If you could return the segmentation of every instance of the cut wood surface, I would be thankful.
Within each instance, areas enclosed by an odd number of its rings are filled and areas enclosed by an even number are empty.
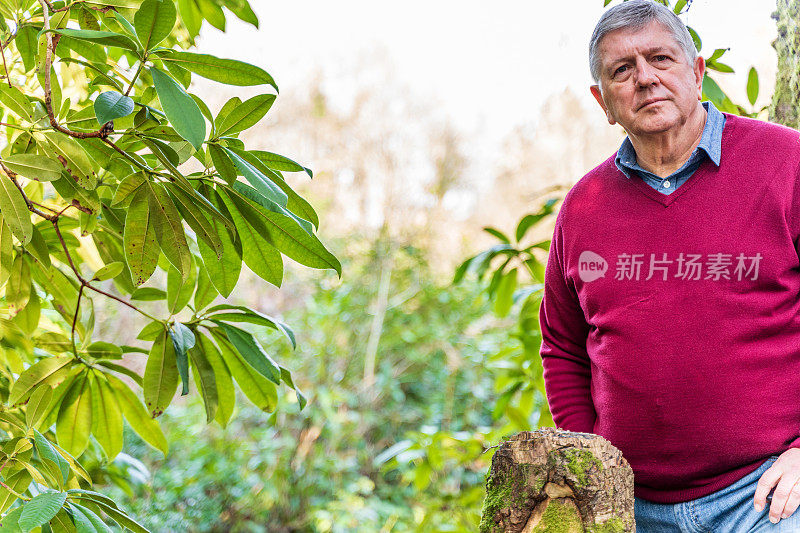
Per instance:
[[[521,432],[502,444],[493,456],[491,469],[486,482],[486,495],[480,527],[481,533],[522,533],[545,532],[552,533],[617,532],[635,531],[634,512],[633,472],[619,450],[604,438],[593,434],[571,432],[555,428],[543,428],[533,432]]]

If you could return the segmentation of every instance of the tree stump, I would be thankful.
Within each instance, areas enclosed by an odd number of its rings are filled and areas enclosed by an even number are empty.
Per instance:
[[[480,533],[600,533],[635,532],[634,512],[633,471],[618,449],[605,439],[597,435],[586,433],[576,433],[554,428],[543,428],[533,432],[522,432],[503,443],[493,456],[491,468],[486,483],[486,494],[480,527]]]

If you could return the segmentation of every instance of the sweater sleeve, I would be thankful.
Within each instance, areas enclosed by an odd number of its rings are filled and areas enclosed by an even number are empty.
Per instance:
[[[559,214],[556,224],[545,271],[544,293],[539,313],[542,341],[540,352],[544,369],[543,374],[547,399],[556,426],[571,431],[591,433],[597,416],[591,396],[591,385],[590,364],[586,348],[586,341],[589,329],[575,292],[564,276],[562,262],[563,239]]]

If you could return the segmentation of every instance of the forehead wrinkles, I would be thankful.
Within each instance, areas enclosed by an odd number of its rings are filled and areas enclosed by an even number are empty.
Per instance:
[[[622,61],[634,59],[638,55],[648,55],[657,52],[666,52],[672,54],[679,62],[683,56],[679,45],[672,34],[661,26],[657,24],[655,28],[651,25],[633,31],[626,29],[615,30],[604,37],[599,44],[599,55],[601,59],[601,64],[609,66]]]

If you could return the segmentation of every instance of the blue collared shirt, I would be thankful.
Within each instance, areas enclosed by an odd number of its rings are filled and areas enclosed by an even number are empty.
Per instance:
[[[615,164],[626,177],[631,178],[634,171],[649,185],[659,192],[666,194],[670,194],[686,181],[698,168],[706,155],[716,166],[720,165],[722,133],[726,119],[724,115],[708,100],[701,103],[707,112],[707,117],[701,139],[699,144],[683,166],[665,179],[644,169],[638,165],[635,151],[630,139],[626,136],[615,158]]]

